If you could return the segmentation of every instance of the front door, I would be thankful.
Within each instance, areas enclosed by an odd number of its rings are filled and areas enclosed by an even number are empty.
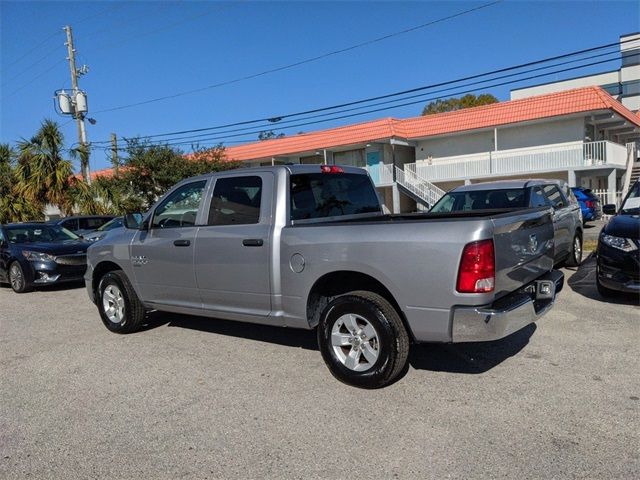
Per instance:
[[[271,310],[270,257],[272,240],[270,236],[272,219],[272,203],[274,176],[270,173],[248,173],[218,177],[214,184],[206,225],[199,228],[196,242],[195,257],[195,266],[197,282],[204,308],[211,311],[264,317],[269,315]]]
[[[367,163],[367,169],[371,178],[375,185],[378,185],[380,182],[380,152],[376,151],[372,152],[368,152],[366,155]]]
[[[202,180],[181,185],[174,190],[156,207],[151,218],[148,230],[137,232],[131,247],[131,259],[137,283],[144,301],[162,305],[196,308],[201,308],[201,301],[197,290],[194,269],[194,253],[197,228],[206,182]]]

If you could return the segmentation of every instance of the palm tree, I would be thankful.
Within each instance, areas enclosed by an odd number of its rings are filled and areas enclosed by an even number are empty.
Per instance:
[[[36,204],[30,202],[23,196],[18,193],[15,187],[16,183],[14,164],[15,153],[8,144],[0,144],[0,223],[16,222],[34,220],[38,220],[43,218],[43,209]]]
[[[64,214],[72,213],[75,202],[71,196],[71,185],[74,180],[72,162],[62,157],[63,145],[63,136],[57,123],[50,120],[45,120],[36,134],[29,140],[24,139],[18,143],[18,157],[16,173],[18,179],[17,186],[17,191],[29,201],[42,207],[49,203],[58,207]]]

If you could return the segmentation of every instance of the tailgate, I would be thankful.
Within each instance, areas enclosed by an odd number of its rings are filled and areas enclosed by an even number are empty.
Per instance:
[[[495,297],[499,298],[520,288],[553,269],[554,232],[550,209],[540,208],[519,211],[493,217],[496,277],[495,290]]]

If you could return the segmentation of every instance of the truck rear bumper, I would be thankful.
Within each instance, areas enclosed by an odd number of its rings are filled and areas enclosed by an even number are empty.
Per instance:
[[[515,332],[536,321],[546,313],[553,305],[557,294],[562,289],[564,282],[564,274],[557,270],[553,270],[520,290],[498,300],[490,305],[478,307],[457,307],[453,308],[452,333],[452,342],[456,343],[465,342],[477,342],[498,340]],[[548,298],[536,298],[537,285],[541,282],[550,282],[554,286],[553,291]]]

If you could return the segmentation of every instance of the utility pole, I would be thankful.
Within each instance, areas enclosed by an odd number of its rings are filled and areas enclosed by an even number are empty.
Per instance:
[[[118,175],[119,165],[118,153],[117,144],[117,137],[115,133],[111,133],[111,142],[112,158],[111,158],[114,171],[114,172],[116,176]]]
[[[76,110],[74,115],[77,125],[80,148],[80,154],[82,174],[84,179],[87,184],[91,183],[89,168],[89,146],[87,140],[85,125],[84,121],[85,117],[85,112]],[[67,38],[68,60],[71,74],[72,91],[72,99],[77,99],[80,91],[78,85],[78,71],[76,67],[75,54],[75,50],[74,46],[71,26],[64,26]]]

